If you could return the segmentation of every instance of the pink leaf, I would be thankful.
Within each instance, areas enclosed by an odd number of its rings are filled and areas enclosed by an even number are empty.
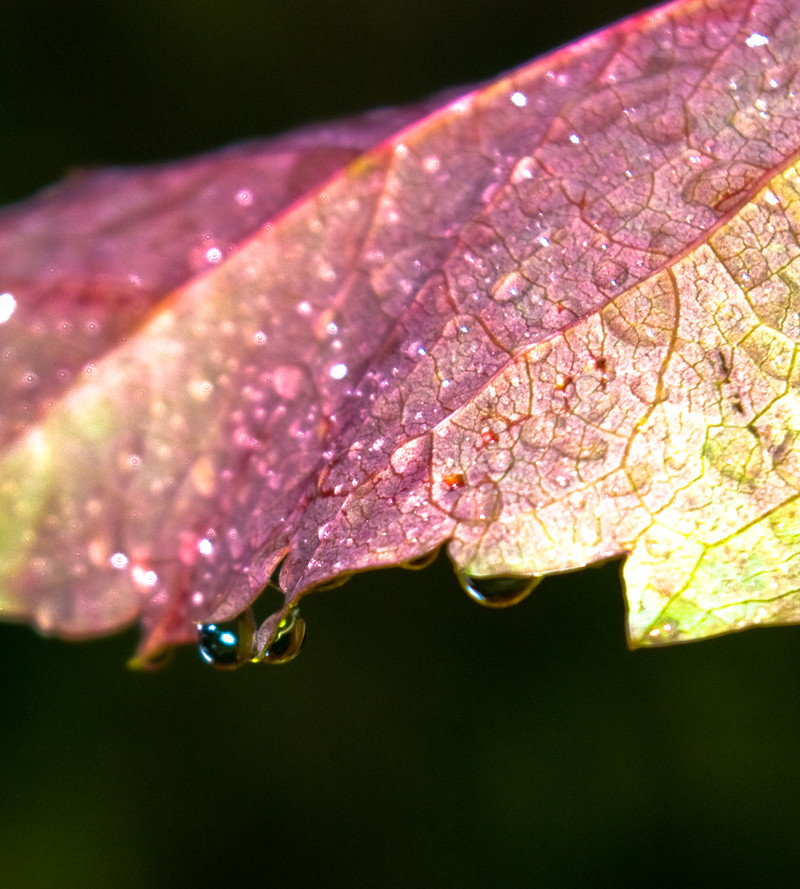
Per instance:
[[[145,170],[113,170],[77,177],[0,216],[0,352],[5,380],[0,433],[0,610],[67,637],[105,633],[141,617],[143,658],[196,637],[196,623],[228,618],[248,608],[278,566],[286,605],[258,631],[259,651],[270,645],[301,594],[350,572],[419,559],[443,543],[477,598],[516,600],[541,576],[625,554],[632,642],[677,641],[762,623],[800,620],[791,561],[798,535],[795,398],[796,284],[795,158],[800,141],[796,94],[800,24],[794,3],[720,0],[673,4],[628,20],[461,97],[323,126],[186,162]]]

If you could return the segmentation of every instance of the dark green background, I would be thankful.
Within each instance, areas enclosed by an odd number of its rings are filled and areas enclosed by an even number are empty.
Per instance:
[[[481,609],[461,593],[444,558],[428,571],[363,574],[344,588],[307,598],[308,642],[300,658],[289,666],[216,674],[186,649],[163,674],[132,674],[123,666],[137,635],[76,645],[41,639],[24,627],[0,627],[0,885],[7,887],[359,886],[424,887],[667,885],[748,885],[786,882],[797,874],[800,707],[800,630],[763,630],[678,648],[630,653],[625,649],[623,603],[616,564],[548,581],[526,602],[503,613]],[[46,3],[4,1],[0,13],[0,199],[15,200],[77,166],[167,159],[321,118],[418,98],[442,87],[485,79],[636,8],[637,4],[570,0],[380,0],[328,4],[282,0],[130,0]]]

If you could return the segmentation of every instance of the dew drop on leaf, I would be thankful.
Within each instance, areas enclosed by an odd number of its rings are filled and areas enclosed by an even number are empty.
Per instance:
[[[401,563],[400,567],[410,570],[421,570],[430,566],[437,558],[439,554],[439,547],[427,553],[413,559],[408,560]]]
[[[255,630],[255,621],[251,608],[247,610],[231,621],[198,625],[198,647],[200,655],[206,662],[219,669],[233,669],[252,659]]]
[[[459,572],[459,579],[464,589],[476,602],[487,607],[500,608],[506,607],[516,604],[526,598],[541,581],[542,577],[536,576],[502,575],[478,577],[472,576],[464,572]]]
[[[274,664],[284,664],[295,658],[302,648],[305,636],[305,621],[299,616],[299,610],[296,606],[291,608],[279,623],[273,636],[262,654],[253,659],[261,663]]]

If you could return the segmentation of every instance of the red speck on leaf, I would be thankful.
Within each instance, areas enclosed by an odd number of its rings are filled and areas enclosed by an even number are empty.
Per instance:
[[[450,473],[442,477],[442,481],[447,488],[454,490],[463,487],[466,483],[463,473]]]
[[[496,444],[499,440],[498,436],[491,427],[487,426],[481,430],[481,436],[484,443],[486,445]]]

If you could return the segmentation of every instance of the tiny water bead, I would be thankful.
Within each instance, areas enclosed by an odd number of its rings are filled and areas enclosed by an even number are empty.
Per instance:
[[[488,607],[502,608],[514,605],[526,598],[541,582],[542,577],[536,576],[514,575],[504,575],[477,577],[470,575],[465,572],[459,572],[459,579],[463,587],[470,597],[480,604]]]
[[[198,647],[200,655],[206,662],[219,669],[234,669],[252,658],[256,626],[252,611],[248,609],[232,621],[198,625]]]

